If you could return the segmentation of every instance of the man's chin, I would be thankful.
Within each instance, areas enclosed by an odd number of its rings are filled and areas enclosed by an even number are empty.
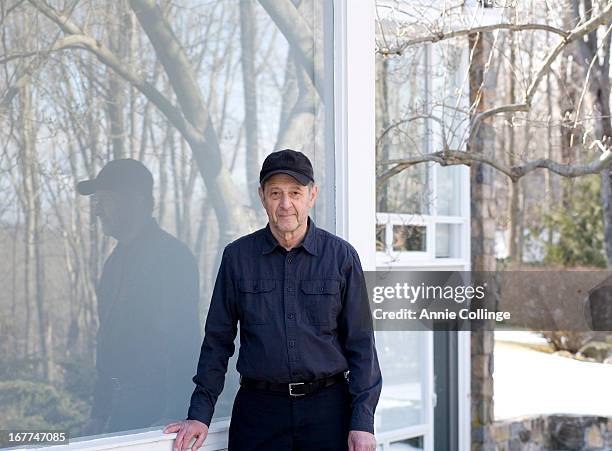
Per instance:
[[[299,224],[295,221],[286,221],[288,222],[279,221],[277,224],[277,229],[282,232],[285,233],[290,233],[294,232],[299,228]]]

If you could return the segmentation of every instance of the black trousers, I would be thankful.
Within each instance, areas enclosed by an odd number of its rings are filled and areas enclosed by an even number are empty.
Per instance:
[[[350,397],[346,383],[338,383],[312,394],[299,397],[291,397],[287,394],[242,387],[238,391],[234,402],[229,432],[229,451],[328,451],[347,450],[350,415]]]

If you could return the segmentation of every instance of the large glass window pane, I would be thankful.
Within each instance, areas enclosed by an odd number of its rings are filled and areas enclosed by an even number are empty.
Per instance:
[[[436,179],[436,200],[437,214],[447,216],[461,216],[461,175],[462,167],[458,166],[451,166],[443,167],[436,167],[437,172]]]
[[[426,252],[426,226],[404,225],[393,225],[393,251],[411,251]]]
[[[394,165],[384,163],[422,155],[428,152],[428,131],[427,114],[424,110],[427,98],[426,55],[426,47],[409,48],[401,57],[384,58],[378,55],[376,64],[377,72],[376,110],[377,140],[376,150],[379,176]],[[428,164],[419,164],[410,167],[393,176],[377,186],[377,212],[387,212],[421,214],[429,214],[430,194]]]
[[[461,39],[443,41],[430,46],[431,55],[429,69],[429,75],[431,79],[431,101],[430,106],[432,115],[442,120],[443,128],[436,124],[436,129],[433,135],[437,150],[441,150],[442,143],[446,143],[451,150],[464,150],[467,139],[469,117],[468,113],[469,101],[469,86],[466,68],[462,70],[463,56],[468,47],[466,42]]]
[[[384,382],[381,395],[376,414],[376,424],[378,432],[389,431],[425,423],[425,387],[424,380],[427,357],[425,344],[426,334],[410,331],[378,331],[376,335],[377,350]]]
[[[155,41],[126,1],[103,0],[95,2],[76,2],[69,19],[114,54],[137,79],[148,82],[148,98],[132,82],[81,48],[52,53],[53,64],[39,63],[0,120],[2,147],[0,187],[0,278],[6,288],[0,292],[0,421],[2,428],[68,429],[72,438],[155,426],[186,417],[208,306],[222,250],[228,242],[267,224],[257,193],[260,166],[267,153],[289,147],[306,153],[313,162],[320,195],[312,215],[319,226],[334,231],[333,3],[323,0],[287,2],[310,32],[311,51],[298,52],[286,17],[271,18],[256,0],[192,0],[163,3],[158,30],[168,26],[176,40],[163,59],[158,53],[166,45],[163,39]],[[123,204],[125,198],[84,197],[75,193],[76,182],[94,177],[109,160],[128,157],[142,161],[154,176],[154,216],[171,248],[129,245],[145,242],[142,229],[120,245],[101,225],[95,213],[111,203]],[[32,65],[39,50],[51,48],[62,31],[32,6],[22,2],[0,26],[13,55],[27,55],[7,62],[0,78],[0,92],[12,91],[16,75]],[[224,391],[218,402],[214,418],[228,417],[239,380],[231,360]],[[105,282],[99,283],[110,253],[115,256],[104,272]],[[193,271],[187,249],[199,267]],[[199,295],[188,290],[199,282]]]
[[[438,223],[436,226],[436,258],[460,258],[460,245],[462,225],[458,224],[448,224]]]
[[[427,164],[421,164],[409,168],[394,176],[384,185],[377,189],[379,206],[379,212],[385,212],[407,214],[418,214],[425,215],[430,213],[431,193],[429,187],[429,172]]]

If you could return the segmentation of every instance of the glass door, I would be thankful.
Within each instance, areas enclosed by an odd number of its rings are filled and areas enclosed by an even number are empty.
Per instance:
[[[376,336],[377,347],[383,378],[383,387],[376,414],[375,425],[379,450],[433,450],[433,332],[411,331],[377,331]]]

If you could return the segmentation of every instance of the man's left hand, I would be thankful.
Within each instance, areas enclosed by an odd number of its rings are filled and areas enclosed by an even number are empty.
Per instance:
[[[374,435],[368,432],[362,431],[353,431],[355,430],[349,432],[348,441],[348,445],[349,451],[375,451],[376,447],[376,440]]]

